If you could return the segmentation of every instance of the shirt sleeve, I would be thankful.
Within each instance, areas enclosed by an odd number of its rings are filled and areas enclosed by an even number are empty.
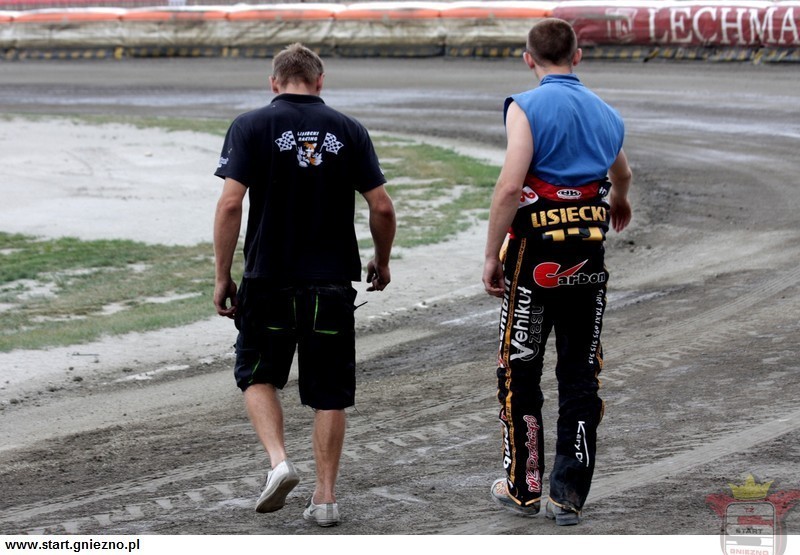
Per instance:
[[[252,172],[250,166],[250,158],[248,154],[248,143],[246,129],[241,120],[241,118],[237,118],[228,129],[223,145],[217,168],[214,174],[219,177],[224,179],[229,177],[243,184],[248,186],[252,179]]]
[[[361,127],[359,135],[359,162],[356,166],[357,169],[355,177],[355,188],[359,193],[364,193],[386,183],[386,178],[380,166],[377,154],[371,139],[366,129]]]

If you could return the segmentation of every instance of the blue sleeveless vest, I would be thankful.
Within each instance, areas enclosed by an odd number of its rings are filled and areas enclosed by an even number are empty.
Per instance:
[[[575,74],[545,76],[537,88],[506,98],[504,116],[511,102],[516,102],[527,116],[532,131],[534,154],[529,173],[542,180],[554,185],[575,187],[586,183],[603,179],[622,148],[624,136],[624,124],[619,114],[580,82]]]

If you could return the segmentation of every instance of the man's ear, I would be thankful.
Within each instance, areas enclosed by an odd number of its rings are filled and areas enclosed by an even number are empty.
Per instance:
[[[274,94],[279,94],[279,89],[277,81],[273,75],[270,75],[269,78],[271,89]]]
[[[536,64],[532,56],[528,50],[523,51],[523,59],[528,67],[531,69],[535,68]]]
[[[323,88],[323,84],[325,75],[323,72],[318,78],[316,84],[316,90],[317,94],[319,94]]]
[[[574,66],[578,65],[582,59],[582,49],[578,48],[575,53],[573,57],[572,64]]]

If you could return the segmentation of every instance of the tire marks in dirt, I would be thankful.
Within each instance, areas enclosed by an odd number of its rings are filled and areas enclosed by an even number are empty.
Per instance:
[[[253,514],[253,503],[264,481],[256,477],[229,478],[248,474],[260,464],[255,460],[263,456],[257,452],[211,460],[166,472],[156,477],[133,479],[45,502],[8,508],[0,512],[0,532],[17,534],[99,534],[167,533],[181,520],[181,533],[191,530],[192,522],[186,522],[186,515],[199,512],[220,514],[219,531],[207,523],[193,533],[245,533],[249,531],[245,522],[239,530],[234,519],[223,518],[230,511],[245,511]],[[475,430],[494,423],[494,409],[485,392],[447,400],[446,404],[433,400],[378,419],[358,414],[352,416],[342,462],[358,475],[375,473],[376,461],[412,459],[422,453],[431,455],[454,448],[450,441],[457,436],[469,436],[469,441],[486,442],[486,434],[475,436]],[[294,462],[305,481],[292,494],[305,497],[312,491],[314,466],[305,431],[287,442],[288,451],[300,455]],[[413,501],[414,495],[388,487],[375,486],[368,489],[364,495]],[[286,533],[280,529],[261,528],[258,533]]]
[[[800,266],[781,272],[773,272],[776,276],[731,300],[720,301],[714,306],[704,305],[696,315],[680,319],[675,319],[668,324],[647,329],[648,333],[630,333],[623,338],[608,344],[611,348],[609,359],[611,368],[602,372],[602,381],[623,383],[632,376],[656,368],[668,368],[676,365],[680,362],[723,346],[735,344],[745,334],[752,331],[753,312],[766,310],[773,313],[776,305],[784,305],[781,310],[785,311],[785,301],[770,301],[783,292],[800,285]],[[637,353],[658,353],[651,356],[637,356]]]

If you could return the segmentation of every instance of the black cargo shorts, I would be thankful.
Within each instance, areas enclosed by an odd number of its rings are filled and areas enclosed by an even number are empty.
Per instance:
[[[295,351],[298,355],[298,381],[300,397],[303,404],[319,410],[338,410],[353,406],[355,399],[355,356],[354,303],[356,292],[350,283],[320,284],[316,283],[286,286],[276,286],[263,280],[244,278],[237,294],[238,306],[235,320],[239,333],[236,345],[235,375],[238,387],[243,391],[253,384],[270,384],[281,390],[287,383]]]

